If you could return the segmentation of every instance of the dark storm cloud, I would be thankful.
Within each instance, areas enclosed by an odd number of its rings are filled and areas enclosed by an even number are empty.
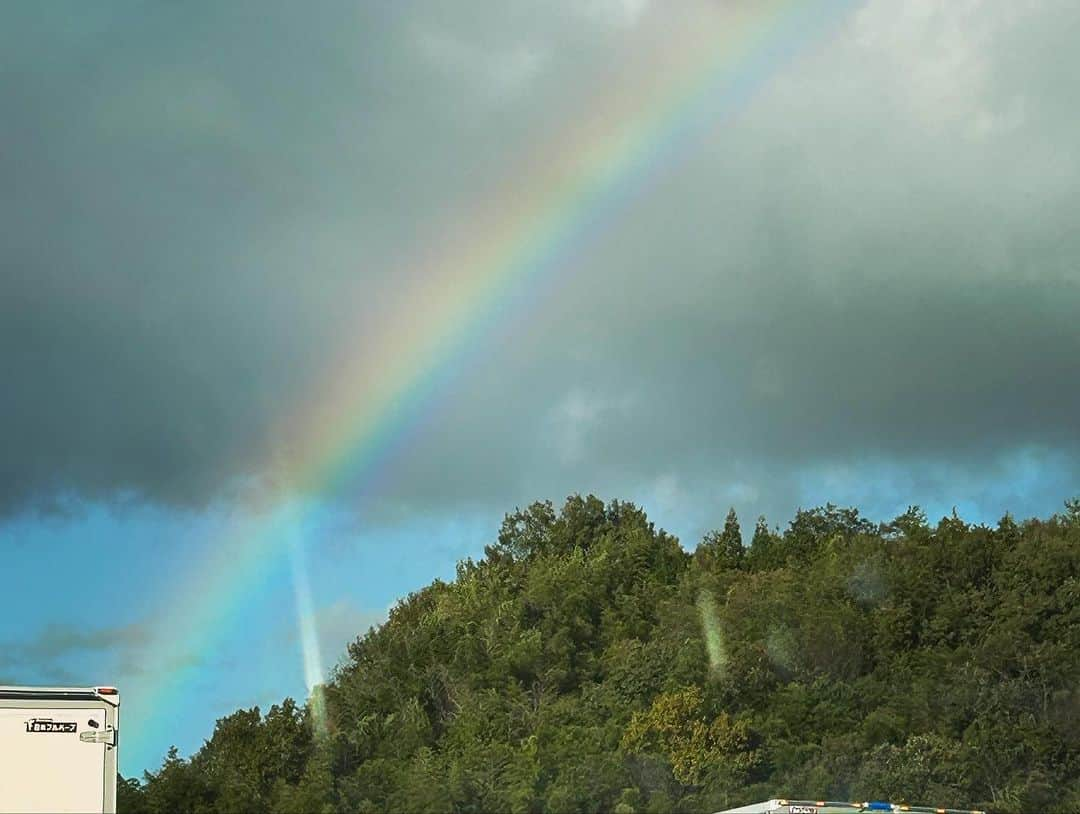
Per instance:
[[[1068,42],[1080,14],[1067,3],[948,5],[868,3],[851,12],[838,35],[782,70],[746,109],[723,121],[599,225],[577,254],[550,271],[522,318],[497,324],[399,444],[378,487],[396,500],[425,505],[497,505],[565,492],[650,484],[660,500],[695,490],[711,499],[756,505],[798,499],[806,473],[848,464],[912,471],[949,462],[956,472],[990,471],[1019,450],[1077,451],[1080,408],[1080,236],[1080,181],[1071,77],[1079,67]],[[473,4],[469,16],[441,4],[136,4],[31,12],[5,30],[0,163],[0,365],[5,373],[0,415],[0,504],[10,509],[69,491],[100,498],[129,490],[167,503],[206,500],[256,469],[278,425],[314,395],[368,317],[395,300],[416,249],[435,242],[447,217],[474,206],[478,191],[513,173],[537,141],[551,141],[589,93],[637,93],[612,67],[633,64],[641,30],[662,32],[670,7],[612,0],[588,4]]]
[[[91,7],[78,3],[12,12],[3,35],[1,184],[8,193],[0,204],[0,355],[4,376],[0,504],[8,506],[66,490],[99,497],[126,490],[168,501],[205,500],[256,464],[276,424],[311,397],[312,383],[326,381],[325,367],[349,351],[338,344],[346,326],[351,337],[408,271],[407,253],[499,160],[508,134],[537,120],[541,113],[506,120],[506,102],[542,58],[510,25],[541,38],[546,33],[526,8],[509,9],[486,34],[434,4],[396,12],[391,5],[332,2],[306,8],[290,3],[131,3]]]

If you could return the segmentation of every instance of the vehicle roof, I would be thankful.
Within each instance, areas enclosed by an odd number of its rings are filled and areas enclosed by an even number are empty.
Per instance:
[[[984,812],[966,809],[956,809],[939,807],[889,803],[880,801],[865,802],[815,801],[786,799],[775,799],[763,802],[726,810],[718,814],[789,814],[793,807],[797,810],[811,809],[818,814],[854,814],[858,812],[894,812],[908,814],[984,814]]]
[[[52,687],[0,685],[0,699],[39,699],[62,700],[105,700],[114,705],[119,703],[119,692],[113,687]],[[110,690],[104,694],[102,690]]]

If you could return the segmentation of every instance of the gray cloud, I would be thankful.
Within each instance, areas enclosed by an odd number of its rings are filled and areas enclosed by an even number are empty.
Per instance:
[[[621,203],[526,295],[536,300],[487,332],[398,442],[376,484],[381,496],[422,507],[507,504],[575,490],[635,490],[675,506],[712,500],[787,511],[818,472],[855,471],[837,485],[886,506],[898,481],[925,495],[956,488],[997,495],[977,477],[1009,477],[1009,461],[1046,449],[1075,454],[1080,440],[1080,271],[1080,185],[1070,36],[1080,22],[1075,3],[867,3],[850,12],[838,33],[780,70],[749,105],[724,119]],[[525,173],[539,143],[556,143],[590,99],[645,96],[632,67],[679,24],[669,5],[608,1],[589,4],[475,3],[469,15],[442,4],[137,4],[28,11],[1,35],[7,70],[0,72],[0,184],[16,193],[0,201],[0,446],[0,505],[10,510],[69,492],[105,499],[126,491],[174,504],[218,498],[242,475],[256,473],[279,428],[312,399],[378,315],[399,307],[420,266],[413,261],[503,179]],[[719,6],[687,1],[679,11],[707,21]],[[1061,466],[1062,488],[1080,481],[1076,466]]]
[[[144,685],[147,678],[200,666],[221,667],[222,658],[219,653],[209,657],[205,654],[183,650],[164,653],[161,646],[164,634],[159,621],[92,627],[55,623],[46,625],[29,636],[0,642],[0,676],[8,676],[1,683],[64,686],[83,686],[90,679],[132,687]]]
[[[118,657],[125,663],[130,655],[142,651],[150,645],[153,636],[146,625],[136,624],[90,629],[54,624],[44,628],[33,639],[5,642],[0,649],[0,672],[13,674],[30,669],[36,675],[57,684],[70,684],[75,676],[65,665],[74,660],[91,655],[98,659]]]

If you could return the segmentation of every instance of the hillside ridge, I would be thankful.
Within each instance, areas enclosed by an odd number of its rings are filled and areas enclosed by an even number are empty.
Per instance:
[[[1005,812],[1080,810],[1080,500],[1067,501],[1062,514],[1019,522],[1006,514],[995,527],[969,525],[954,514],[932,526],[916,507],[888,523],[872,524],[855,510],[831,506],[799,511],[783,533],[760,517],[746,545],[734,511],[689,554],[634,504],[591,497],[571,496],[560,509],[545,501],[510,513],[481,560],[459,562],[455,580],[434,582],[400,601],[384,623],[357,638],[316,699],[238,711],[219,720],[209,740],[188,760],[172,750],[159,770],[121,783],[120,810],[162,812],[606,811],[633,812],[711,811],[777,796],[840,799],[885,799]]]

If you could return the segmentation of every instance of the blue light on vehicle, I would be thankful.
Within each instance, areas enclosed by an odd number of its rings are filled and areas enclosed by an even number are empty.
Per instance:
[[[873,802],[868,802],[866,806],[866,810],[873,811],[893,811],[893,804],[886,802],[875,801]]]

